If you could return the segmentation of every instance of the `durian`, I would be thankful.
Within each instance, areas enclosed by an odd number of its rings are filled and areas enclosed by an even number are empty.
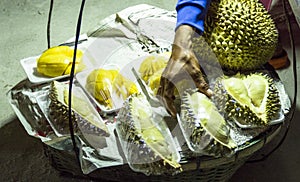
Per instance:
[[[105,69],[99,68],[101,69],[96,69],[91,72],[88,76],[86,80],[86,84],[85,87],[89,93],[91,93],[96,99],[99,103],[105,106],[110,109],[114,108],[115,104],[114,103],[113,97],[115,96],[124,100],[129,96],[134,93],[138,93],[138,90],[135,83],[121,75],[118,70],[112,69]]]
[[[148,80],[148,84],[147,84],[155,96],[157,93],[158,89],[160,85],[161,76],[164,69],[160,69],[162,70],[157,71],[152,75],[150,76]],[[183,92],[188,88],[195,87],[193,82],[191,82],[191,80],[184,79],[179,81],[175,84],[174,96],[177,97],[179,97],[182,91]]]
[[[141,78],[146,82],[144,83],[148,83],[150,77],[156,73],[158,71],[160,71],[166,67],[168,60],[168,56],[165,56],[169,54],[165,53],[164,54],[158,55],[151,55],[146,57],[142,62],[139,68],[139,72],[141,76]]]
[[[162,69],[155,72],[155,73],[148,78],[148,84],[149,88],[153,91],[154,95],[156,95],[159,87],[160,85],[161,76],[164,69]]]
[[[37,72],[43,75],[50,77],[55,77],[70,74],[73,60],[74,49],[73,49],[68,46],[57,46],[50,48],[43,52],[41,56],[37,59]],[[82,71],[85,67],[85,66],[82,60],[83,53],[81,50],[77,50],[76,52],[75,73]]]
[[[87,103],[87,101],[82,99],[82,95],[77,96],[73,94],[72,97],[72,119],[75,133],[83,132],[89,134],[105,136],[109,136],[110,135],[106,126],[103,122],[102,124],[100,120],[95,114],[92,110],[92,106]],[[49,106],[49,118],[55,125],[58,129],[61,134],[69,134],[69,124],[68,109],[69,111],[68,102],[68,96],[69,98],[68,89],[68,85],[64,83],[61,83],[57,81],[53,81],[50,85],[49,94],[50,103]]]
[[[181,109],[179,119],[180,125],[182,129],[186,140],[191,150],[197,153],[218,157],[232,154],[237,145],[234,141],[230,136],[230,128],[223,116],[219,113],[217,108],[213,102],[206,96],[203,93],[199,92],[195,89],[187,89],[184,94],[181,101]]]
[[[262,73],[241,74],[239,73],[232,76],[225,76],[218,78],[213,89],[215,93],[213,99],[217,104],[220,110],[225,111],[229,118],[232,118],[240,124],[243,125],[264,126],[280,115],[281,109],[280,99],[278,90],[274,83],[276,82],[269,75]]]
[[[119,137],[123,146],[123,150],[130,166],[135,171],[143,172],[148,175],[173,174],[181,171],[181,166],[178,162],[179,155],[172,143],[172,137],[166,125],[164,125],[164,121],[162,117],[159,117],[153,112],[151,107],[145,96],[139,94],[135,94],[128,98],[118,113],[116,129]]]
[[[259,0],[212,0],[207,12],[205,19],[204,32],[202,36],[207,43],[209,47],[216,56],[222,68],[229,70],[239,71],[246,70],[253,70],[258,68],[265,64],[272,57],[277,45],[278,39],[278,32],[275,26],[275,24],[270,15]],[[200,57],[206,58],[206,56],[202,54],[207,54],[206,52],[207,46],[202,44],[203,41],[195,37],[193,45],[196,54],[200,54]]]

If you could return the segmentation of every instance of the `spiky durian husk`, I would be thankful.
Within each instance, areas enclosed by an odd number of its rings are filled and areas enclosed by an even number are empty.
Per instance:
[[[278,39],[278,32],[272,19],[262,4],[257,0],[212,0],[206,16],[203,36],[209,47],[215,54],[221,66],[226,69],[238,71],[243,70],[253,70],[263,65],[272,57],[277,45]],[[195,53],[198,54],[207,54],[206,47],[195,37],[194,43]]]
[[[50,83],[49,96],[50,101],[49,108],[49,118],[54,124],[61,134],[68,134],[70,133],[69,128],[69,115],[68,117],[69,108],[64,102],[64,94],[63,92],[65,88],[66,90],[66,85],[62,83],[56,82],[58,81],[54,81]],[[109,136],[109,134],[106,128],[100,127],[93,124],[72,109],[71,113],[73,128],[74,126],[74,132],[77,133],[83,132],[89,134],[105,136]]]
[[[280,114],[281,108],[279,92],[274,83],[274,80],[269,76],[265,74],[261,73],[252,73],[247,75],[241,74],[237,74],[231,77],[227,76],[222,77],[218,78],[214,86],[214,95],[213,99],[217,106],[219,110],[224,112],[227,118],[232,118],[242,125],[265,126]],[[233,78],[236,80],[231,83],[236,85],[232,87],[236,87],[239,84],[246,84],[241,86],[247,90],[235,94],[237,94],[236,96],[224,87],[224,80]],[[265,85],[259,85],[259,78]],[[256,76],[255,80],[250,80],[251,76]],[[256,98],[256,96],[261,94],[261,98]]]
[[[182,100],[180,118],[181,125],[184,131],[186,139],[190,147],[194,152],[217,157],[232,154],[234,150],[237,146],[235,142],[231,138],[229,132],[229,126],[224,119],[222,115],[218,112],[216,107],[212,101],[203,94],[194,89],[187,89],[183,96]]]
[[[143,95],[138,94],[134,94],[126,100],[123,106],[120,110],[118,114],[118,119],[116,127],[118,133],[118,137],[120,138],[123,145],[123,150],[125,150],[126,155],[128,163],[134,171],[142,172],[147,175],[175,174],[181,171],[181,166],[175,159],[174,153],[176,153],[175,151],[171,151],[168,143],[166,140],[160,141],[161,147],[162,152],[160,152],[152,146],[153,144],[148,143],[141,131],[143,130],[142,124],[145,120],[144,116],[138,116],[142,113],[134,113],[135,106],[131,104],[132,100],[137,97],[147,102]],[[138,109],[145,111],[144,114],[151,116],[151,109],[149,110],[150,105],[146,104],[143,104],[143,107]],[[157,131],[159,135],[166,136],[160,131],[161,129],[156,128],[149,133],[149,137],[154,136]],[[150,120],[154,117],[146,117]],[[160,155],[163,153],[169,155]],[[154,124],[152,127],[156,127]]]
[[[59,131],[60,133],[65,134],[69,133],[69,129],[68,119],[69,121],[68,112],[68,108],[61,103],[58,99],[58,92],[54,84],[54,82],[52,82],[50,86],[49,95],[50,102],[49,107],[49,118],[54,124]],[[73,122],[73,125],[76,129],[77,131],[77,123],[79,122]],[[72,118],[74,121],[75,116],[73,112],[72,113]]]

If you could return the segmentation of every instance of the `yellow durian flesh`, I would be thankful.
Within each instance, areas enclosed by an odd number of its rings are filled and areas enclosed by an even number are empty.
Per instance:
[[[271,119],[277,116],[280,111],[281,106],[278,91],[274,84],[274,80],[270,77],[264,74],[256,73],[251,74],[247,75],[238,74],[230,77],[226,77],[222,79],[222,84],[224,88],[225,92],[223,92],[223,96],[228,96],[225,106],[225,109],[228,113],[230,117],[234,117],[239,123],[247,124],[261,125],[265,125],[269,123]],[[220,95],[219,97],[224,97]]]
[[[108,107],[108,108],[112,108],[113,107],[113,103],[111,95],[113,87],[112,84],[118,72],[117,70],[109,70],[103,69],[99,68],[101,69],[96,69],[91,72],[88,76],[86,82],[86,86],[85,86],[88,92],[92,94],[99,103]]]
[[[161,76],[164,69],[160,69],[162,70],[159,70],[149,77],[148,82],[149,87],[150,87],[154,94],[155,96],[157,93],[158,89],[160,85]]]
[[[163,174],[173,174],[178,172],[181,170],[181,166],[178,162],[178,153],[173,145],[172,138],[163,118],[153,111],[153,109],[144,95],[140,94],[134,94],[125,101],[123,106],[118,113],[116,129],[121,140],[122,147],[124,151],[130,166],[134,171],[144,172],[146,174],[152,174],[156,175]]]
[[[234,151],[237,146],[236,142],[231,138],[230,131],[230,125],[229,125],[212,100],[196,89],[187,89],[184,93],[181,102],[181,107],[179,123],[181,128],[183,131],[185,139],[189,148],[198,155],[208,155],[218,157],[226,155],[231,155]]]
[[[149,78],[156,73],[156,72],[161,70],[165,68],[167,64],[168,60],[168,56],[165,56],[169,54],[165,53],[161,55],[151,55],[145,58],[142,62],[139,68],[139,73],[141,74],[141,78],[147,83],[148,83]]]
[[[101,69],[96,69],[91,72],[88,76],[86,82],[86,86],[85,86],[89,93],[91,93],[99,102],[101,104],[105,106],[111,110],[114,106],[113,97],[116,96],[124,100],[130,95],[138,92],[138,90],[135,84],[135,83],[121,75],[118,70],[112,69],[107,69],[99,68]]]
[[[203,94],[199,92],[195,92],[190,95],[186,93],[184,103],[190,107],[191,113],[193,113],[195,119],[195,123],[199,124],[199,126],[205,129],[212,137],[223,145],[227,146],[231,148],[235,148],[236,147],[233,141],[230,139],[229,134],[229,129],[227,124],[225,120],[222,115],[218,112],[217,108],[213,102],[206,96]]]
[[[231,95],[233,97],[241,103],[242,103],[246,105],[250,105],[251,101],[251,100],[248,95],[247,87],[245,86],[243,81],[241,79],[233,77],[223,80],[223,83],[225,88]]]
[[[98,120],[99,120],[95,114],[92,110],[91,105],[79,95],[77,97],[76,92],[72,94],[72,106],[71,104],[72,109],[76,112],[87,121],[85,124],[80,124],[78,125],[82,128],[85,127],[89,127],[86,125],[90,124],[92,129],[93,127],[93,126],[104,131],[104,132],[108,134],[109,133],[107,128],[104,124],[100,124]],[[64,102],[67,106],[69,103],[69,91],[68,89],[64,89],[63,94],[64,98]]]
[[[42,53],[42,54],[37,60],[37,72],[45,76],[51,77],[55,77],[70,74],[73,60],[74,49],[71,48],[67,46],[57,46],[48,49]],[[77,50],[76,52],[75,73],[82,71],[85,67],[85,66],[82,60],[83,53],[81,50]]]
[[[262,103],[264,99],[266,94],[267,94],[266,90],[268,90],[268,80],[264,79],[261,79],[261,77],[257,75],[252,75],[248,77],[244,81],[244,83],[248,90],[248,94],[251,99],[252,102],[255,107],[258,107],[263,104]]]
[[[117,95],[124,100],[129,96],[135,93],[138,93],[138,91],[137,87],[135,83],[129,79],[125,78],[123,75],[119,74],[118,74],[114,80],[113,85],[113,89],[115,90]]]

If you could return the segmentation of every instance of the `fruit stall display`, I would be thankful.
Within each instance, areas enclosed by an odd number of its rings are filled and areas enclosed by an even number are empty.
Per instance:
[[[177,118],[173,118],[157,100],[156,94],[162,72],[166,66],[170,55],[177,13],[144,4],[128,8],[101,21],[99,26],[87,33],[78,48],[72,94],[71,117],[76,146],[80,155],[76,155],[70,135],[69,110],[69,75],[72,63],[73,47],[60,45],[51,48],[38,55],[20,61],[29,79],[23,80],[8,92],[8,97],[12,106],[28,134],[40,139],[44,145],[45,153],[54,167],[60,171],[83,177],[121,181],[126,180],[137,181],[142,179],[155,181],[214,180],[228,180],[232,175],[252,154],[260,149],[278,133],[290,108],[290,101],[285,91],[284,86],[276,73],[267,63],[276,49],[278,36],[274,23],[261,3],[255,0],[233,0],[216,0],[211,3],[205,23],[205,34],[193,38],[193,49],[202,67],[214,95],[210,98],[199,92],[186,80],[179,82],[175,91],[175,104],[178,109]],[[136,70],[137,76],[131,70]],[[159,29],[153,25],[160,25]]]

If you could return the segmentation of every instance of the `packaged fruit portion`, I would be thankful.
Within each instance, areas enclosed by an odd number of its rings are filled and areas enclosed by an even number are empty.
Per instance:
[[[77,133],[83,133],[90,134],[98,136],[108,136],[110,135],[106,126],[101,118],[85,96],[83,91],[78,88],[74,88],[72,98],[72,117],[74,120],[73,125],[74,123],[74,131]],[[62,83],[57,81],[53,81],[50,86],[49,95],[50,102],[49,107],[49,118],[54,125],[57,130],[60,134],[69,134],[69,119],[68,114],[69,106],[68,108],[69,99],[69,95],[68,84]]]
[[[140,94],[134,94],[127,99],[124,103],[124,107],[122,107],[118,114],[118,118],[116,127],[119,139],[120,139],[121,145],[127,159],[129,165],[134,171],[141,172],[147,175],[175,174],[181,172],[181,166],[179,163],[180,157],[177,151],[170,131],[163,118],[158,114],[154,112],[146,97]]]
[[[109,109],[115,108],[116,104],[118,104],[114,102],[120,101],[124,101],[129,96],[133,94],[138,92],[138,90],[136,84],[132,81],[126,78],[122,75],[120,74],[118,70],[114,69],[106,69],[100,68],[94,70],[87,76],[85,88],[101,105],[103,105]]]
[[[267,75],[262,73],[256,72],[258,73],[244,74],[239,73],[232,76],[225,76],[218,78],[214,86],[214,100],[217,104],[219,109],[225,111],[227,117],[235,120],[239,125],[244,126],[265,126],[269,125],[272,121],[277,119],[281,117],[282,112],[279,91],[276,86],[274,79]]]
[[[183,132],[185,138],[189,147],[193,152],[217,157],[233,154],[238,145],[235,142],[230,136],[230,127],[222,115],[218,110],[214,103],[208,97],[194,89],[188,89],[185,93],[182,99],[180,117],[178,117],[179,123]]]

